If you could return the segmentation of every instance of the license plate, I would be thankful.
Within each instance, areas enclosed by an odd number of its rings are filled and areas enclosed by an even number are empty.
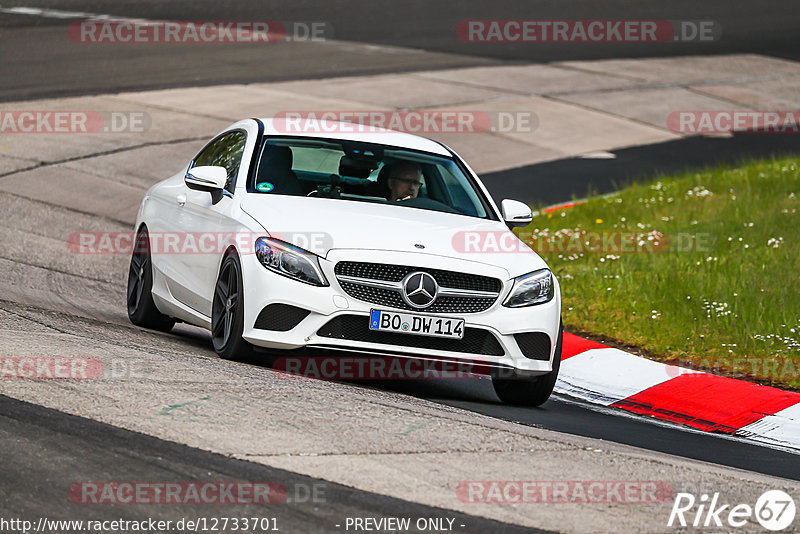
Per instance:
[[[393,312],[371,309],[369,330],[372,330],[457,339],[463,339],[464,319],[438,317],[405,313]]]

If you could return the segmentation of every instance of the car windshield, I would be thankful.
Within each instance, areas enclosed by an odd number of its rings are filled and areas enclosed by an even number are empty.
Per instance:
[[[342,140],[283,138],[268,138],[258,158],[257,170],[249,191],[269,195],[291,195],[385,204],[389,206],[402,206],[484,218],[490,218],[485,198],[453,158],[383,145]]]

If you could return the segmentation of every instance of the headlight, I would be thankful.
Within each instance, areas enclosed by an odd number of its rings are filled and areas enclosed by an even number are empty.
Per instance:
[[[551,272],[547,269],[543,269],[515,278],[511,292],[503,304],[505,307],[521,307],[534,305],[544,303],[552,300],[554,293],[554,280]]]
[[[318,256],[287,243],[271,238],[261,237],[255,241],[255,252],[258,259],[266,268],[277,273],[311,285],[322,286],[329,285],[321,269]]]

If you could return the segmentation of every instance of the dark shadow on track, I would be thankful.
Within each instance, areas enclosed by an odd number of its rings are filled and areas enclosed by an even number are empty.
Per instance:
[[[150,517],[174,522],[182,518],[213,517],[222,509],[227,517],[275,517],[279,531],[287,532],[341,532],[347,517],[449,517],[465,532],[489,532],[522,533],[543,531],[419,504],[327,482],[284,470],[231,458],[163,440],[10,398],[0,395],[0,444],[6,458],[14,460],[4,463],[0,492],[9,498],[0,503],[2,515],[33,520],[37,518],[111,520],[122,518],[142,521]],[[276,482],[286,489],[286,500],[275,504],[234,504],[227,500],[224,505],[209,505],[199,498],[187,498],[185,504],[114,504],[92,505],[81,500],[83,481],[150,482],[223,483],[249,481],[260,483]],[[88,495],[109,499],[107,493],[90,491]],[[249,493],[244,502],[252,502],[254,493]],[[233,489],[230,500],[241,494]],[[153,499],[152,492],[145,492],[146,498]],[[313,501],[314,487],[318,498]],[[413,526],[408,532],[419,532]]]
[[[516,198],[542,205],[564,202],[577,198],[584,198],[590,193],[610,193],[634,181],[646,181],[659,175],[706,168],[726,164],[734,165],[748,159],[800,154],[800,134],[752,133],[738,133],[729,138],[697,136],[655,144],[632,147],[613,151],[615,159],[588,159],[576,157],[526,166],[482,175],[481,178],[496,201],[506,198]]]

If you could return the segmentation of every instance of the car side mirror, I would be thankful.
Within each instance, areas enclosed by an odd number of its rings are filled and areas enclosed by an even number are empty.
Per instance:
[[[224,167],[218,166],[197,166],[188,170],[184,178],[187,187],[193,190],[203,191],[211,193],[221,193],[227,182],[227,171]]]
[[[532,221],[533,217],[530,207],[522,202],[510,199],[504,199],[501,203],[501,210],[503,219],[509,228],[528,226]]]

